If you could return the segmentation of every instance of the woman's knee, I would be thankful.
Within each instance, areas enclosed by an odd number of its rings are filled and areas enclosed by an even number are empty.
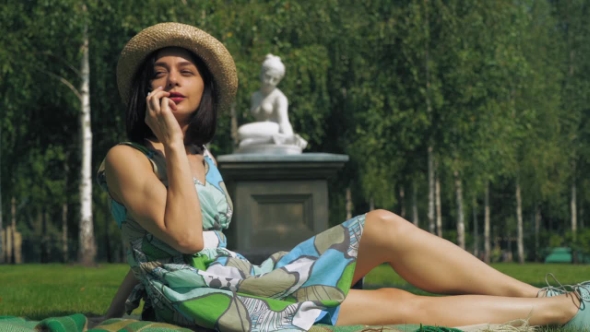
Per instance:
[[[368,213],[365,220],[365,230],[376,236],[386,236],[389,240],[393,236],[401,236],[415,229],[414,225],[396,214],[386,210],[378,209],[379,210],[374,210]]]
[[[384,302],[389,302],[409,304],[414,301],[417,296],[405,290],[396,288],[382,288],[374,290],[379,294],[378,297]]]

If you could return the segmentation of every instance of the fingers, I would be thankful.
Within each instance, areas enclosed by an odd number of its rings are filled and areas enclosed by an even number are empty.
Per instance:
[[[162,105],[166,105],[173,111],[177,110],[177,107],[175,102],[170,99],[166,97],[162,99]]]
[[[163,89],[163,87],[159,87],[147,95],[146,100],[146,104],[145,122],[160,142],[165,142],[174,141],[178,139],[182,139],[182,133],[173,113],[177,108],[176,104],[170,99],[167,97],[171,94]]]
[[[149,113],[153,112],[157,114],[160,113],[161,109],[162,99],[170,95],[169,94],[169,93],[163,90],[163,87],[159,86],[161,87],[156,88],[154,91],[150,92],[146,98],[146,102],[148,113]]]
[[[171,94],[168,92],[164,91],[162,87],[158,87],[157,89],[152,92],[150,92],[146,98],[147,107],[149,112],[154,112],[158,114],[165,110],[167,108],[171,109],[174,112],[177,108],[176,104],[171,100],[167,97]]]

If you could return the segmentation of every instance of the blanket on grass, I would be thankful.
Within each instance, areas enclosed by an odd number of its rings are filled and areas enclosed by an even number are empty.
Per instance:
[[[169,324],[144,321],[140,321],[133,319],[109,319],[90,329],[88,329],[89,320],[84,314],[73,314],[68,316],[48,318],[40,321],[31,321],[20,317],[4,316],[0,316],[0,332],[34,332],[38,331],[55,332],[166,332],[191,332],[192,330]],[[363,325],[337,327],[319,324],[312,327],[309,332],[351,332],[372,331],[395,332],[461,332],[461,330],[449,328],[429,326],[411,325],[373,326],[361,326]]]

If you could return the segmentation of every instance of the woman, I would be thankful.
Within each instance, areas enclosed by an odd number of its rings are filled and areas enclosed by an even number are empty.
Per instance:
[[[113,214],[130,246],[128,257],[131,268],[114,298],[106,317],[122,316],[126,297],[137,300],[143,291],[147,294],[143,317],[194,328],[202,327],[223,330],[307,330],[316,322],[341,325],[364,324],[370,325],[408,323],[455,326],[483,323],[502,323],[528,317],[531,325],[557,324],[577,327],[590,326],[590,289],[587,284],[579,284],[570,292],[549,288],[541,290],[500,273],[449,242],[428,233],[388,211],[378,210],[353,218],[302,243],[288,253],[276,253],[259,266],[253,266],[239,254],[227,250],[222,230],[228,227],[233,206],[213,160],[203,146],[214,137],[217,112],[228,109],[238,85],[233,59],[220,42],[197,28],[175,23],[164,23],[147,28],[131,39],[122,52],[117,71],[119,91],[127,106],[127,132],[131,142],[117,145],[109,151],[99,172],[99,181],[110,194]],[[429,292],[464,295],[441,297],[418,296],[399,289],[355,290],[349,287],[381,263],[388,263],[408,282]]]

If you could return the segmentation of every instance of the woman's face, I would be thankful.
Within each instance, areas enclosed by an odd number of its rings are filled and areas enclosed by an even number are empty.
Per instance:
[[[196,111],[200,104],[204,89],[204,81],[189,52],[182,48],[166,48],[158,51],[154,66],[154,77],[151,83],[152,91],[161,86],[166,91],[171,93],[168,98],[176,104],[176,109],[174,115],[181,124],[187,122],[192,114]]]

